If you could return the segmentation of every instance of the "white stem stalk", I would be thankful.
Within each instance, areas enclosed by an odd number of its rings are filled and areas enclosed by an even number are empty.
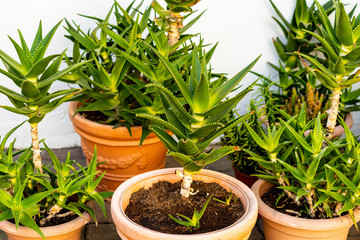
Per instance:
[[[284,189],[285,194],[289,197],[294,200],[295,203],[299,206],[301,205],[300,201],[296,200],[296,195],[287,190]],[[282,172],[278,179],[278,182],[280,186],[286,186],[283,176],[285,174]]]
[[[181,177],[182,177],[182,181],[180,193],[181,196],[187,198],[191,195],[195,195],[197,192],[194,193],[192,187],[191,189],[191,184],[193,180],[192,175],[192,174],[185,171],[183,173],[179,171],[177,171],[176,174]]]
[[[55,206],[52,206],[49,212],[49,215],[46,217],[41,219],[39,223],[41,224],[39,225],[42,225],[47,224],[45,223],[51,220],[51,218],[52,218],[63,209],[62,207],[57,204],[53,205]]]
[[[39,145],[38,128],[38,124],[36,123],[32,124],[30,124],[31,126],[32,147],[33,155],[33,162],[35,169],[36,169],[41,173],[43,173],[41,156],[40,153],[41,153]]]
[[[181,13],[176,13],[172,12],[170,15],[170,17],[168,19],[169,27],[167,31],[168,33],[168,42],[169,46],[171,46],[175,45],[178,41],[180,37],[180,33],[178,29],[183,28],[183,23],[182,25],[183,17],[179,14]]]
[[[312,197],[314,193],[314,190],[310,190],[312,191],[307,195],[306,194],[306,199],[309,205],[309,215],[313,218],[315,218],[315,211],[313,203],[313,199]]]
[[[341,93],[342,93],[340,88],[335,88],[333,91],[333,93],[331,99],[331,106],[329,110],[327,111],[328,113],[328,115],[326,127],[327,138],[330,140],[333,138],[333,134],[335,130],[336,122],[339,110],[340,97]]]

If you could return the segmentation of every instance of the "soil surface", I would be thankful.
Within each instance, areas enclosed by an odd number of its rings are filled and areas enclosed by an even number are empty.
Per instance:
[[[82,112],[80,111],[81,116],[87,119],[95,122],[99,122],[101,123],[105,122],[108,118],[106,115],[101,112],[97,111],[90,111]]]
[[[44,225],[40,225],[39,222],[41,219],[37,217],[34,219],[38,226],[41,227],[47,227],[59,225],[65,223],[66,223],[73,220],[77,218],[78,216],[77,214],[73,214],[63,217],[58,217],[56,216],[52,218],[46,223]],[[9,222],[15,223],[14,219],[10,219]],[[68,211],[61,211],[60,214],[67,212]],[[22,224],[19,225],[23,226]]]
[[[201,181],[195,181],[191,184],[194,191],[200,190],[196,195],[191,196],[187,199],[181,199],[180,192],[180,182],[172,183],[165,181],[160,181],[148,189],[142,189],[132,194],[129,204],[125,211],[126,215],[135,222],[147,228],[164,233],[179,234],[195,234],[209,232],[224,228],[236,222],[244,213],[244,208],[240,200],[234,195],[229,205],[216,201],[215,198],[225,201],[226,197],[230,197],[230,193],[216,183],[205,183]],[[187,227],[177,223],[168,216],[170,214],[182,220],[186,220],[175,215],[178,213],[186,216],[191,219],[195,209],[200,212],[205,203],[212,196],[213,196],[208,205],[203,216],[200,220],[200,229],[191,228],[191,230]]]
[[[313,219],[326,219],[326,217],[325,216],[321,216],[317,211],[316,213],[316,217],[314,218],[310,217],[305,211],[303,206],[299,206],[290,198],[283,194],[281,198],[279,200],[279,196],[283,193],[283,190],[273,187],[267,191],[261,198],[264,203],[275,210],[288,215],[302,218]]]

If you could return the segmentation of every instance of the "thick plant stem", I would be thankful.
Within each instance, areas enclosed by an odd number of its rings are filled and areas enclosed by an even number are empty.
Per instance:
[[[293,199],[295,203],[299,206],[301,205],[300,201],[296,200],[296,195],[292,193],[288,190],[286,190],[284,189],[285,194],[290,198]],[[283,175],[284,177],[284,173],[282,172],[280,176],[278,178],[278,182],[280,186],[286,186],[285,181]]]
[[[313,218],[315,218],[315,211],[313,203],[313,199],[312,197],[314,193],[314,188],[307,196],[306,194],[306,199],[309,206],[309,215]]]
[[[57,204],[53,205],[55,206],[52,206],[49,212],[49,215],[46,217],[41,219],[39,223],[41,224],[39,225],[44,225],[53,218],[56,214],[60,212],[63,208]]]
[[[183,28],[183,23],[182,25],[183,17],[178,13],[171,13],[169,19],[168,17],[169,27],[167,31],[168,33],[168,42],[169,46],[171,46],[175,45],[178,41],[180,37],[180,34],[179,29]]]
[[[333,134],[335,129],[336,123],[337,118],[339,110],[340,96],[342,92],[341,93],[341,88],[334,88],[332,94],[333,92],[331,99],[331,106],[329,110],[328,111],[328,115],[326,127],[327,139],[330,140],[333,138]]]
[[[187,198],[191,195],[195,195],[197,192],[194,193],[192,187],[191,189],[191,184],[193,180],[192,175],[191,173],[184,171],[184,173],[177,171],[176,174],[181,177],[182,177],[182,181],[180,193],[181,196]]]
[[[41,173],[43,173],[41,156],[40,153],[41,153],[39,145],[38,128],[38,124],[36,123],[31,123],[31,130],[32,144],[33,158],[33,162],[35,169],[36,169]]]

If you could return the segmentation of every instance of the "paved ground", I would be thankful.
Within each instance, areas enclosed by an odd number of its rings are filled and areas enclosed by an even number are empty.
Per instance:
[[[112,221],[110,211],[110,204],[106,203],[108,219],[104,219],[103,215],[99,209],[96,209],[99,223],[97,226],[92,222],[85,226],[83,230],[82,240],[97,240],[101,239],[112,240],[121,240],[116,231],[115,226]],[[55,154],[61,159],[65,159],[67,152],[70,150],[71,152],[72,159],[76,159],[80,164],[85,165],[85,159],[80,148],[71,148],[73,149],[54,150]],[[208,169],[210,169],[225,173],[229,175],[234,176],[230,161],[224,158],[216,162],[207,166]],[[264,240],[262,224],[262,220],[260,218],[255,226],[249,239],[250,240]],[[353,227],[350,231],[348,236],[348,240],[360,240],[360,233]],[[171,158],[167,158],[166,167],[174,167],[181,166]],[[8,240],[7,236],[0,229],[0,240]],[[43,158],[45,161],[48,157],[44,154]]]

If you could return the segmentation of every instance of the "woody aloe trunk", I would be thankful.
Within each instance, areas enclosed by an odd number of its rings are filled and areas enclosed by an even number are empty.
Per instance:
[[[315,0],[319,14],[319,18],[323,27],[318,27],[318,34],[308,31],[306,31],[318,40],[321,45],[319,51],[323,52],[326,56],[326,60],[323,65],[320,61],[302,53],[296,52],[302,57],[308,60],[312,65],[307,67],[311,73],[315,75],[318,80],[326,87],[332,91],[331,106],[328,112],[328,117],[326,126],[327,138],[332,139],[339,110],[340,97],[342,90],[350,87],[355,83],[360,81],[360,70],[356,68],[360,67],[360,22],[352,17],[352,13],[347,14],[342,3],[338,0],[334,0],[335,12],[335,20],[333,26],[322,6]]]
[[[181,13],[192,12],[191,7],[201,0],[165,0],[167,7],[166,11],[157,1],[153,1],[152,6],[157,13],[161,17],[154,20],[161,26],[164,26],[168,34],[168,44],[171,46],[175,45],[178,41],[180,37],[181,29],[185,28],[189,28],[201,15],[197,17],[186,26],[184,28],[183,24],[184,16],[181,15]]]
[[[68,67],[60,71],[58,71],[63,58],[65,54],[65,51],[60,54],[56,54],[44,57],[47,48],[55,32],[62,22],[59,22],[43,39],[42,32],[42,26],[40,21],[37,33],[30,49],[25,41],[21,32],[19,31],[20,44],[16,43],[11,37],[9,37],[17,52],[20,63],[12,58],[4,52],[0,50],[0,57],[7,70],[0,69],[0,73],[8,77],[20,89],[20,93],[14,91],[6,87],[0,85],[0,92],[8,97],[13,106],[7,106],[1,105],[0,107],[9,111],[26,116],[31,126],[31,131],[33,158],[34,167],[41,173],[43,172],[39,145],[38,126],[39,122],[44,118],[46,114],[52,111],[62,103],[70,99],[79,89],[68,89],[60,90],[50,93],[48,91],[54,81],[59,79],[84,64],[84,63],[79,64]]]

